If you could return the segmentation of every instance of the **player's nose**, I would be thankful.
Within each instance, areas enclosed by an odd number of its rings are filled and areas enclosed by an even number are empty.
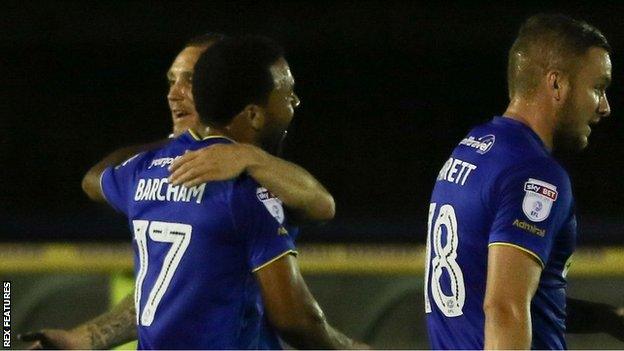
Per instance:
[[[606,95],[603,95],[598,104],[598,114],[601,118],[608,117],[611,113],[611,105],[609,105],[609,100],[608,100]]]
[[[606,96],[605,94],[600,100],[600,102],[598,108],[598,114],[599,114],[601,118],[607,117],[609,116],[611,112],[610,105]]]
[[[183,99],[184,95],[184,89],[180,83],[176,82],[170,86],[167,97],[168,100],[174,101]]]
[[[297,94],[293,93],[293,99],[292,103],[294,108],[296,108],[300,105],[301,101],[298,96]]]

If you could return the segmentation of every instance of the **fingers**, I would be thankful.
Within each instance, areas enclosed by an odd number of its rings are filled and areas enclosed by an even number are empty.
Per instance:
[[[188,187],[186,183],[187,182],[195,176],[195,171],[192,167],[187,167],[183,169],[178,169],[175,173],[171,174],[169,178],[171,184],[176,186],[182,184]]]
[[[193,151],[188,151],[183,155],[175,160],[169,168],[170,174],[168,178],[169,183],[173,185],[178,185],[182,184],[187,187],[195,186],[206,182],[230,179],[235,177],[243,171],[240,166],[236,166],[232,167],[228,157],[230,150],[235,150],[232,145],[215,144],[204,148]],[[227,166],[223,163],[227,161]]]
[[[198,158],[201,159],[209,159],[216,154],[220,154],[227,153],[229,149],[234,150],[234,145],[220,144],[215,144],[194,151],[186,150],[184,154],[180,157],[176,158],[170,167],[168,168],[170,172],[174,172],[177,169],[182,165],[190,161]]]
[[[189,180],[192,176],[196,174],[197,167],[193,161],[185,161],[183,164],[179,165],[177,169],[171,173],[168,180],[173,185],[178,185],[183,183]]]
[[[29,350],[43,350],[44,348],[41,342],[40,341],[36,341],[36,342],[30,345],[25,349]]]
[[[171,173],[168,179],[172,185],[178,185],[183,184],[187,187],[197,185],[212,179],[210,174],[214,167],[210,155],[208,148],[206,148],[201,150],[189,152],[175,161],[170,168]]]
[[[29,342],[30,341],[37,341],[46,339],[45,333],[41,332],[26,332],[28,333],[19,334],[17,335],[17,339],[21,341]]]
[[[179,168],[179,167],[187,162],[196,158],[198,154],[198,151],[194,151],[186,150],[184,154],[184,155],[181,156],[175,159],[174,161],[168,169],[171,173],[172,172]]]
[[[187,168],[183,169],[180,168],[175,175],[174,177],[173,173],[170,178],[172,179],[171,184],[176,185],[182,184],[187,188],[211,181],[218,180],[222,180],[218,178],[218,173],[214,172],[209,169],[200,169],[194,168],[192,165]]]
[[[204,180],[206,176],[198,176],[194,177],[189,175],[188,180],[186,180],[181,178],[180,182],[186,187],[189,188],[207,182],[207,180]]]
[[[25,342],[34,342],[26,347],[27,350],[40,350],[44,348],[42,344],[47,342],[47,336],[42,332],[30,332],[26,333],[17,335],[17,340]]]

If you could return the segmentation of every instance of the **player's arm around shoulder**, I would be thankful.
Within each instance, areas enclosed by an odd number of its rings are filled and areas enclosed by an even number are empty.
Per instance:
[[[532,339],[530,305],[539,283],[542,267],[537,258],[523,250],[513,246],[499,244],[489,245],[488,254],[488,262],[486,290],[483,308],[485,315],[485,338],[484,345],[485,349],[530,349]]]
[[[335,205],[334,198],[316,178],[303,168],[295,164],[274,156],[252,145],[239,143],[233,144],[217,144],[194,151],[190,151],[174,162],[171,168],[170,182],[175,185],[182,184],[188,187],[207,182],[225,180],[234,178],[245,172],[283,201],[292,216],[293,222],[323,222],[333,219],[335,212]]]
[[[369,349],[368,345],[354,341],[332,327],[327,321],[323,311],[310,292],[300,272],[296,257],[290,253],[259,269],[255,273],[260,285],[263,299],[270,323],[277,329],[281,337],[291,345],[300,349]]]

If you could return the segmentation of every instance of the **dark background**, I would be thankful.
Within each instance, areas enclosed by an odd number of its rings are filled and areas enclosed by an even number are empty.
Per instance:
[[[573,180],[583,244],[620,243],[621,216],[624,199],[622,92],[621,73],[624,5],[604,3],[553,5],[448,4],[439,5],[384,1],[380,2],[274,3],[206,3],[88,2],[4,3],[0,12],[2,104],[5,108],[0,121],[0,216],[2,241],[77,241],[128,240],[125,218],[102,205],[91,204],[80,190],[80,178],[89,167],[115,148],[162,138],[170,132],[170,117],[165,99],[167,88],[165,73],[186,39],[206,31],[265,34],[284,44],[302,102],[292,126],[286,148],[286,158],[304,166],[325,184],[337,200],[336,220],[326,226],[305,228],[302,240],[381,241],[424,242],[427,205],[434,178],[454,146],[472,126],[503,112],[507,103],[505,76],[506,54],[523,19],[537,11],[561,12],[584,19],[602,29],[613,47],[613,84],[608,93],[613,114],[592,132],[590,146],[579,155],[561,157]]]

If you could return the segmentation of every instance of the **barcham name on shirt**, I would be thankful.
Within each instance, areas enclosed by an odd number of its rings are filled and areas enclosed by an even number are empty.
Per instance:
[[[197,204],[201,203],[206,183],[188,188],[183,185],[173,185],[169,183],[167,178],[151,178],[145,179],[141,178],[138,182],[134,197],[134,201],[158,201],[181,202],[191,202],[193,199]]]

